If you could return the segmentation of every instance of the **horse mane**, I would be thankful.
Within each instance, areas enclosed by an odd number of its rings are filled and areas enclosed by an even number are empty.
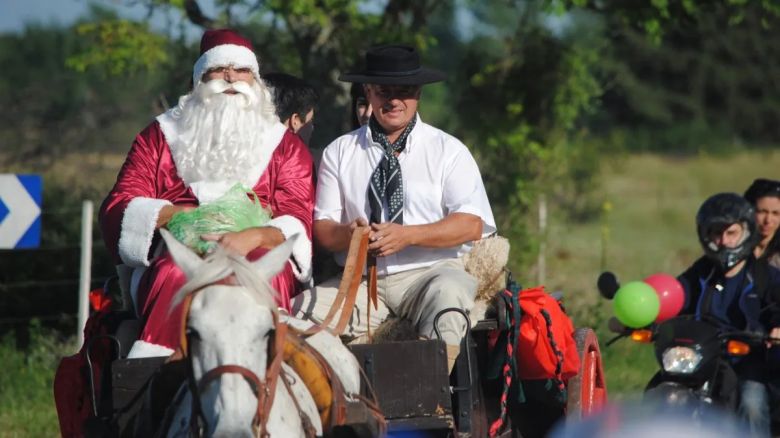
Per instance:
[[[238,284],[250,292],[250,296],[255,299],[258,304],[277,312],[276,298],[278,294],[269,283],[253,266],[245,257],[227,251],[218,246],[215,251],[206,257],[194,276],[188,280],[176,294],[169,309],[169,313],[189,295],[222,279],[234,274]]]

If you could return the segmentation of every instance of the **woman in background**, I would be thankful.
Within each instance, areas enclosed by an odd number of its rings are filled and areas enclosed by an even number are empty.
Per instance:
[[[353,83],[350,89],[350,93],[352,98],[352,108],[353,112],[352,123],[352,129],[357,129],[366,124],[369,120],[372,114],[372,109],[370,103],[367,101],[364,89],[363,84],[359,83]]]
[[[754,253],[756,258],[766,257],[770,265],[780,270],[780,236],[777,232],[780,222],[780,181],[759,178],[755,180],[743,195],[754,207],[756,214],[756,219],[761,240],[755,248]]]

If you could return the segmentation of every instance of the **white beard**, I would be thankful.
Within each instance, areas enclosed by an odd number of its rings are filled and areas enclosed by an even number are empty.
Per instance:
[[[264,141],[273,127],[279,124],[270,92],[265,85],[256,81],[253,85],[243,82],[229,83],[223,80],[217,79],[199,83],[191,93],[181,97],[177,106],[168,112],[175,126],[176,137],[168,140],[178,174],[188,185],[200,181],[220,181],[232,183],[241,182],[250,187],[257,182],[247,180],[256,166],[259,157],[271,155],[262,151],[270,146]],[[238,94],[226,94],[222,92],[232,88]]]

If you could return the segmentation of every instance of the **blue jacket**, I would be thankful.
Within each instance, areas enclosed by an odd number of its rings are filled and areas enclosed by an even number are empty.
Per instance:
[[[759,332],[766,332],[773,327],[780,326],[780,271],[769,265],[765,259],[749,258],[742,270],[733,277],[727,279],[721,269],[707,257],[701,257],[692,266],[678,277],[685,291],[686,298],[682,313],[696,315],[697,319],[708,318],[724,326],[739,330],[747,330]]]

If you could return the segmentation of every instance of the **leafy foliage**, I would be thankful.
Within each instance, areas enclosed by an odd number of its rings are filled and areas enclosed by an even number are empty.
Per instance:
[[[162,36],[151,33],[145,25],[130,22],[126,20],[115,20],[98,23],[86,23],[76,27],[76,34],[87,38],[87,50],[71,57],[66,61],[66,65],[82,73],[89,67],[93,66],[104,67],[110,75],[133,73],[143,69],[150,69],[169,60],[167,54],[163,48],[166,41]]]
[[[22,35],[0,35],[0,61],[4,66],[4,72],[0,79],[0,103],[4,109],[0,117],[0,142],[3,146],[0,163],[10,170],[27,166],[34,161],[44,168],[55,163],[58,158],[71,151],[125,150],[136,132],[153,115],[159,81],[152,73],[141,76],[125,75],[120,82],[93,71],[79,73],[65,67],[66,61],[83,42],[78,36],[65,29],[29,27]]]
[[[100,22],[89,22],[77,26],[75,30],[78,35],[84,37],[85,50],[66,59],[66,65],[82,73],[89,67],[100,67],[108,74],[115,75],[134,73],[142,69],[150,69],[170,61],[165,49],[167,41],[160,35],[150,32],[147,25],[131,22],[127,20],[109,20]]]
[[[546,192],[554,203],[565,204],[579,197],[580,191],[590,188],[589,180],[596,168],[594,161],[582,161],[576,141],[578,122],[596,107],[601,88],[597,78],[598,40],[555,35],[540,18],[540,10],[519,3],[497,11],[493,5],[483,7],[491,10],[477,10],[489,20],[492,13],[509,18],[505,28],[500,28],[498,33],[508,35],[502,39],[480,36],[465,44],[462,65],[455,83],[460,84],[453,96],[458,113],[458,131],[475,150],[483,169],[489,169],[484,176],[492,202],[500,221],[499,229],[508,230],[514,241],[522,244],[513,246],[514,258],[527,263],[536,251],[530,233],[537,194]],[[591,163],[585,179],[571,186],[573,165]]]
[[[603,97],[604,110],[597,125],[614,130],[626,130],[634,136],[631,147],[654,150],[693,151],[720,146],[735,139],[752,143],[768,143],[780,140],[780,130],[775,122],[780,115],[780,94],[775,82],[780,72],[780,34],[776,31],[780,25],[780,7],[777,2],[728,0],[700,4],[691,1],[675,2],[653,0],[649,1],[597,1],[577,2],[594,12],[605,25],[610,46],[600,55],[603,66],[603,83],[609,84]]]
[[[133,3],[144,5],[152,10],[179,11],[186,20],[205,28],[230,27],[238,29],[253,41],[263,72],[279,71],[302,76],[318,88],[324,107],[317,115],[317,127],[312,144],[323,145],[350,128],[347,100],[348,85],[337,81],[339,74],[354,68],[362,58],[362,51],[372,45],[389,41],[414,43],[423,50],[434,43],[425,33],[425,27],[431,14],[447,3],[441,0],[391,1],[383,9],[362,0],[271,0],[259,2],[244,0],[222,0],[216,2],[220,12],[214,17],[205,16],[196,0],[141,0]],[[101,41],[96,51],[114,52],[104,56],[118,58],[135,56],[132,52],[119,52]],[[184,61],[178,66],[190,66],[198,55],[194,55],[189,61]],[[133,61],[128,59],[121,63],[130,65]],[[158,47],[163,45],[161,41],[155,41]],[[150,56],[143,61],[155,61]],[[154,62],[150,62],[147,67],[154,67]]]

